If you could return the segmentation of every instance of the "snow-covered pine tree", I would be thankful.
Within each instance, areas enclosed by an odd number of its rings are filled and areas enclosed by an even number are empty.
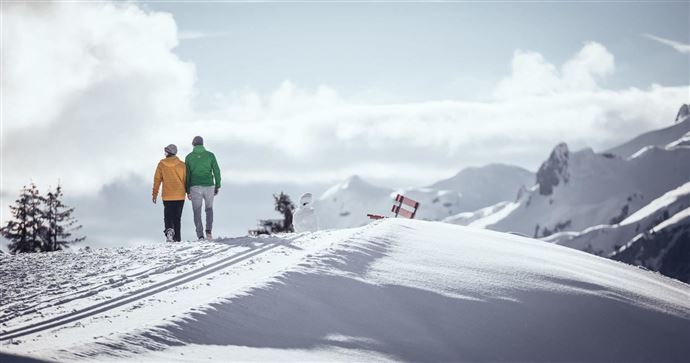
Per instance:
[[[42,199],[35,184],[31,183],[30,187],[24,186],[19,197],[10,208],[12,217],[7,221],[6,225],[0,228],[0,232],[6,239],[10,240],[9,248],[11,253],[17,253],[36,252],[41,250],[41,241],[39,237],[42,228],[39,209]]]
[[[283,214],[284,218],[282,232],[294,232],[293,221],[293,215],[294,205],[291,201],[289,196],[282,192],[278,195],[274,194],[273,196],[275,201],[275,210],[282,214]]]
[[[65,205],[62,200],[63,194],[61,185],[58,185],[54,191],[49,191],[43,198],[43,207],[40,211],[43,222],[42,239],[42,251],[56,251],[62,249],[70,244],[83,241],[85,237],[70,238],[73,232],[77,231],[82,227],[72,215],[74,209]]]

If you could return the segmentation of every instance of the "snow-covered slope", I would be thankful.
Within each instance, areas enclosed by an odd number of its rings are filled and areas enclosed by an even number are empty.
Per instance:
[[[525,169],[515,166],[503,164],[490,164],[482,167],[469,167],[462,170],[453,177],[432,184],[429,188],[439,190],[448,190],[460,193],[462,197],[458,206],[459,212],[473,211],[503,201],[513,201],[521,187],[528,187],[534,184],[535,174]]]
[[[668,276],[672,276],[684,282],[690,283],[690,207],[677,213],[653,228],[648,233],[640,234],[613,253],[610,257],[616,260],[644,267],[654,271],[658,271]]]
[[[421,203],[416,218],[430,220],[440,220],[462,212],[467,212],[505,200],[515,200],[519,190],[534,183],[534,174],[522,168],[501,164],[491,164],[481,167],[471,167],[464,169],[451,178],[440,181],[428,187],[414,187],[394,189],[381,187],[370,184],[358,176],[353,176],[327,190],[315,204],[321,228],[341,228],[362,226],[370,221],[366,216],[367,212],[389,216],[394,196],[399,193]]]
[[[442,221],[444,222],[466,226],[472,226],[472,222],[473,223],[478,220],[486,221],[485,217],[492,215],[496,216],[499,211],[503,211],[506,207],[514,204],[509,202],[500,202],[478,210],[473,212],[464,212],[448,217],[444,218]]]
[[[373,185],[367,182],[358,176],[351,176],[345,181],[333,186],[323,193],[319,199],[314,202],[314,207],[318,217],[319,229],[356,227],[364,225],[371,221],[367,218],[367,213],[388,215],[391,207],[393,190]]]
[[[652,147],[638,153],[633,157],[626,159],[594,153],[590,148],[570,153],[565,144],[559,144],[537,174],[538,187],[525,192],[518,201],[514,202],[511,211],[492,223],[487,228],[504,231],[514,231],[543,238],[559,231],[581,231],[591,226],[619,223],[628,216],[670,190],[677,188],[690,180],[690,148],[680,147],[668,149]],[[493,214],[483,218],[494,218]]]
[[[619,223],[593,226],[580,232],[560,232],[543,239],[555,243],[604,256],[608,255],[638,236],[650,233],[655,230],[655,226],[690,206],[690,180],[681,186],[668,192],[627,217]],[[687,261],[690,262],[690,254]]]
[[[267,238],[243,238],[203,244],[189,243],[90,252],[0,256],[2,312],[13,306],[0,331],[2,352],[55,360],[218,361],[242,360],[275,361],[579,361],[686,361],[690,351],[687,339],[690,329],[690,286],[661,275],[557,245],[498,232],[416,220],[387,219],[360,228]],[[29,331],[8,344],[7,337]],[[44,273],[40,266],[54,266]]]
[[[675,124],[665,128],[648,132],[641,135],[625,143],[605,151],[605,153],[609,153],[623,157],[628,157],[646,146],[652,146],[663,147],[674,141],[678,140],[681,136],[690,133],[690,118],[687,113],[688,106],[684,104],[679,111]]]
[[[603,256],[612,256],[618,249],[635,241],[642,241],[635,244],[645,258],[635,260],[651,268],[662,265],[651,260],[668,260],[664,271],[682,271],[671,266],[690,265],[690,255],[678,256],[666,255],[663,248],[671,242],[651,235],[658,225],[690,206],[690,122],[688,106],[684,105],[679,112],[675,124],[666,128],[645,133],[604,153],[598,154],[589,149],[571,152],[565,142],[556,146],[536,174],[537,185],[528,189],[523,189],[517,201],[507,201],[469,213],[462,213],[444,220],[451,223],[515,232],[539,237],[545,240]],[[688,221],[683,219],[671,230],[683,232]],[[671,240],[688,241],[687,237],[675,237]],[[683,280],[685,275],[669,275]],[[633,259],[620,257],[626,262]],[[671,248],[674,254],[679,248]],[[633,253],[628,251],[626,257]]]

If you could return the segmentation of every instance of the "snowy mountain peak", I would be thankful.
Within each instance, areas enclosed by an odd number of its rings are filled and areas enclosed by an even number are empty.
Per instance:
[[[687,104],[683,104],[680,108],[676,117],[675,122],[680,122],[684,119],[688,117],[690,114],[690,106]]]
[[[343,186],[344,188],[348,188],[362,186],[367,186],[370,184],[365,181],[358,175],[353,175],[349,177],[344,181]]]
[[[386,213],[392,204],[392,196],[393,190],[371,184],[357,175],[353,175],[325,191],[313,205],[318,214],[319,228],[346,228],[363,225],[369,222],[367,213],[382,214]]]
[[[549,157],[540,167],[537,173],[537,184],[539,184],[539,192],[543,195],[551,195],[554,187],[559,185],[562,180],[564,184],[569,181],[568,164],[570,153],[567,145],[564,141],[554,147]]]
[[[357,175],[352,175],[343,181],[335,185],[330,188],[322,195],[320,199],[328,199],[347,191],[356,192],[365,192],[363,193],[372,192],[379,192],[384,189],[369,183],[359,176]],[[386,190],[386,195],[390,193],[390,191]]]

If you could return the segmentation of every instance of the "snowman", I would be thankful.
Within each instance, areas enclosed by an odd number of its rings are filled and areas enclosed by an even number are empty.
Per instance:
[[[305,193],[300,198],[299,203],[294,213],[293,220],[293,224],[295,232],[299,232],[314,231],[318,230],[318,223],[316,214],[312,204],[312,193]]]

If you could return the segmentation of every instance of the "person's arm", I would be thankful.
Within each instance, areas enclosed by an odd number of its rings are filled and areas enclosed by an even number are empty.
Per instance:
[[[220,169],[216,160],[215,155],[212,155],[212,166],[213,174],[215,182],[216,194],[221,185],[221,176]]]
[[[153,203],[156,203],[157,198],[162,180],[162,173],[160,163],[159,163],[154,174],[153,188],[152,191],[152,199]]]
[[[185,188],[186,192],[188,195],[190,194],[191,180],[190,158],[186,156],[185,161],[185,166],[186,170],[185,177]]]

